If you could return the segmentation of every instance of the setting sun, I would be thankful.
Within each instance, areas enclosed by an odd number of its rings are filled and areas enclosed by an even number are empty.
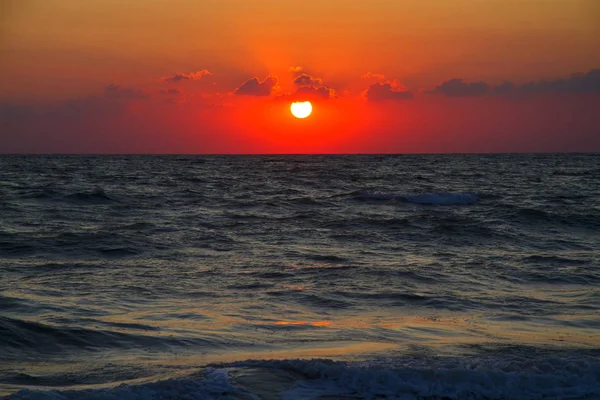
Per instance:
[[[303,119],[311,115],[312,111],[312,105],[309,101],[306,101],[302,102],[296,102],[292,103],[290,109],[291,109],[291,113],[297,118]]]

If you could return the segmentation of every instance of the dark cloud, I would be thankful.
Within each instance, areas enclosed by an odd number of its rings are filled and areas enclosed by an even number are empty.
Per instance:
[[[113,99],[121,99],[134,100],[147,99],[150,97],[149,94],[139,89],[125,88],[119,85],[111,84],[105,87],[104,95],[106,98]]]
[[[269,76],[264,81],[260,82],[258,78],[253,78],[249,80],[244,83],[237,89],[234,92],[235,95],[265,96],[269,96],[272,92],[279,82],[277,77]]]
[[[207,70],[200,70],[202,71],[193,72],[188,74],[184,73],[178,73],[172,76],[166,77],[162,79],[166,82],[178,83],[182,81],[191,80],[199,80],[206,76],[210,76],[213,74]]]
[[[490,89],[488,84],[482,81],[469,83],[465,82],[461,79],[456,78],[445,82],[435,88],[435,89],[425,92],[431,94],[439,94],[448,97],[477,97],[486,95]]]
[[[335,89],[325,86],[302,86],[295,91],[294,97],[299,100],[322,99],[331,99],[337,97]]]
[[[493,87],[484,82],[475,82],[469,83],[465,82],[461,79],[453,79],[445,82],[438,86],[433,90],[425,92],[431,94],[440,94],[449,97],[471,97],[484,96],[488,94],[505,97],[518,97],[539,94],[587,94],[600,93],[600,69],[593,69],[586,73],[573,74],[567,79],[545,80],[518,85],[510,81],[506,81],[499,85]]]
[[[303,73],[296,78],[293,83],[299,87],[291,97],[295,100],[308,100],[331,99],[337,97],[336,90],[323,84],[323,80],[321,78],[313,77],[307,74]]]
[[[399,83],[395,82],[391,82],[383,83],[377,82],[369,87],[365,95],[368,100],[372,102],[379,102],[389,100],[409,100],[414,97],[412,93],[404,89]]]
[[[294,84],[298,86],[319,86],[323,83],[321,78],[315,78],[309,75],[305,74],[301,74],[301,75],[297,77],[294,81]]]
[[[544,80],[537,82],[532,82],[519,86],[509,82],[505,82],[492,90],[495,95],[521,95],[547,93],[561,93],[565,94],[570,93],[575,94],[596,93],[600,93],[600,69],[594,69],[584,74],[572,74],[569,78],[552,80],[548,81]]]

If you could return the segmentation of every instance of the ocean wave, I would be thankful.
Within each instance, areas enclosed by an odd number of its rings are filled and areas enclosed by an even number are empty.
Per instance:
[[[34,199],[43,200],[56,198],[60,194],[53,188],[47,187],[35,188],[35,187],[21,193],[20,197],[26,199]]]
[[[108,196],[102,187],[97,187],[92,190],[84,192],[79,192],[71,194],[65,196],[65,199],[82,202],[92,203],[96,203],[109,202],[114,201],[114,199]]]
[[[359,197],[367,199],[388,200],[392,199],[403,200],[407,202],[426,205],[465,205],[474,204],[479,201],[479,195],[475,192],[452,193],[448,192],[428,193],[409,195],[410,194],[391,193],[375,191],[359,191]]]
[[[365,362],[351,365],[319,361],[294,361],[272,362],[265,364],[295,371],[306,378],[299,381],[283,395],[283,399],[297,399],[301,398],[314,399],[324,396],[351,396],[361,399],[383,398],[392,399],[505,399],[519,400],[540,399],[582,399],[600,395],[600,382],[598,376],[600,369],[600,363],[573,359],[558,360],[552,359],[531,361],[526,359],[513,359],[451,358],[446,360],[429,360],[423,359],[403,361],[397,365],[388,366],[380,362]]]
[[[461,358],[411,358],[395,361],[386,360],[346,363],[323,360],[248,361],[210,366],[197,373],[182,378],[135,385],[122,385],[112,388],[60,391],[56,390],[38,391],[25,389],[5,398],[10,400],[41,399],[56,399],[65,400],[89,398],[100,399],[126,398],[131,399],[179,399],[183,398],[204,399],[257,400],[263,398],[280,398],[286,400],[358,399],[423,400],[568,400],[597,399],[600,395],[600,362],[595,359],[573,356],[562,357],[532,358],[465,357]]]
[[[539,208],[532,208],[520,206],[508,205],[502,205],[501,207],[509,210],[512,212],[506,217],[524,223],[553,224],[579,229],[578,228],[598,229],[600,226],[600,217],[590,209],[586,209],[583,213],[567,212],[570,208],[566,207],[549,211]]]
[[[43,186],[45,187],[32,187],[24,191],[20,194],[20,198],[27,199],[59,201],[61,200],[73,202],[73,201],[80,202],[94,203],[101,202],[108,202],[115,201],[115,199],[111,198],[100,186],[88,191],[83,191],[73,192],[65,194],[53,187]]]
[[[47,354],[57,354],[76,351],[99,351],[107,349],[151,349],[165,350],[177,347],[182,348],[215,348],[224,344],[220,338],[207,336],[200,338],[161,336],[158,332],[154,335],[127,333],[111,330],[91,329],[75,326],[56,326],[48,324],[0,316],[0,336],[2,340],[0,344],[0,359],[4,357],[9,358],[14,357],[19,359],[28,354],[34,355]],[[226,346],[235,346],[236,342],[228,341]]]
[[[17,400],[35,399],[56,400],[85,399],[112,399],[137,399],[141,400],[154,399],[174,400],[179,399],[228,399],[235,400],[250,399],[255,400],[257,397],[248,397],[248,392],[231,385],[226,371],[218,369],[210,369],[197,379],[172,379],[139,385],[122,385],[118,387],[109,389],[70,390],[62,391],[53,390],[43,391],[35,391],[25,389],[5,398]]]
[[[32,245],[20,242],[16,242],[12,237],[9,237],[8,240],[2,238],[3,235],[0,234],[0,254],[7,256],[13,256],[30,255],[34,253],[37,249]]]

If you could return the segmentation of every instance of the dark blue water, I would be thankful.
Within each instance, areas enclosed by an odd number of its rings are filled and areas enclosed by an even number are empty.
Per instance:
[[[364,156],[0,156],[0,394],[19,392],[10,398],[159,398],[238,399],[261,398],[310,399],[600,399],[600,155],[458,155]]]

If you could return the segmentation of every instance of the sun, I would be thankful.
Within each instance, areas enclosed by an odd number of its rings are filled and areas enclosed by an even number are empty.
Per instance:
[[[312,105],[309,101],[305,101],[303,102],[294,102],[292,103],[290,108],[292,113],[296,118],[303,119],[311,115],[312,111]]]

